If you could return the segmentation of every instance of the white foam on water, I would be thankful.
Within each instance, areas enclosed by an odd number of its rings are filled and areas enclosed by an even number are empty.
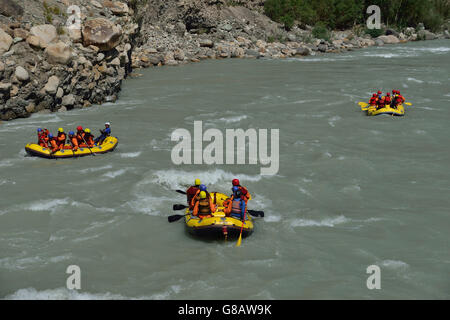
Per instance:
[[[39,291],[34,288],[26,288],[24,289],[20,289],[14,293],[6,296],[4,300],[119,300],[130,299],[121,295],[109,293],[96,293],[82,292],[74,290],[70,290],[63,288],[44,290]]]
[[[330,118],[328,122],[330,126],[335,127],[335,123],[340,120],[343,119],[339,116],[332,116],[334,117]]]
[[[312,194],[308,191],[305,189],[301,187],[299,187],[299,191],[304,194],[312,198],[314,198]]]
[[[166,208],[170,207],[169,203],[173,203],[173,198],[169,197],[157,197],[146,194],[147,195],[137,195],[137,199],[127,202],[127,206],[131,208],[132,212],[142,213],[147,215],[156,216],[160,216],[165,214],[161,212],[156,208]]]
[[[113,168],[113,166],[111,165],[107,165],[105,166],[99,167],[95,167],[83,169],[79,170],[79,172],[84,173],[89,173],[99,171],[105,170]]]
[[[265,215],[264,220],[266,222],[277,222],[281,221],[281,218],[283,218],[279,215],[275,215],[269,214],[271,215]]]
[[[420,80],[410,77],[406,79],[409,81],[419,83],[424,83],[424,81]]]
[[[120,153],[120,156],[123,158],[135,158],[140,156],[142,152],[140,151],[136,152],[128,153]]]
[[[62,199],[57,199],[41,200],[33,202],[25,207],[27,208],[25,209],[32,211],[53,211],[57,208],[61,206],[64,206],[69,204],[69,198],[66,198]]]
[[[204,183],[208,185],[215,184],[222,182],[228,185],[230,184],[232,179],[239,178],[244,186],[246,181],[257,182],[261,180],[262,176],[258,175],[250,176],[252,175],[238,174],[234,174],[230,172],[227,172],[221,169],[217,169],[205,171],[192,171],[192,172],[170,169],[172,170],[160,170],[153,173],[154,177],[151,182],[166,186],[172,189],[184,188],[189,185],[192,185],[195,179],[198,178]],[[271,176],[267,176],[269,179]]]
[[[398,260],[384,260],[380,262],[381,266],[385,267],[389,269],[404,269],[409,268],[409,265],[406,263],[402,261]]]
[[[303,219],[296,219],[292,221],[291,226],[296,227],[333,227],[337,225],[347,223],[351,221],[351,220],[342,215],[334,218],[327,218],[319,221],[315,220]]]
[[[239,115],[241,116],[237,116],[225,118],[221,117],[223,118],[218,119],[218,121],[224,122],[228,124],[229,123],[235,123],[239,122],[248,118],[247,115]]]
[[[114,171],[110,171],[102,175],[105,177],[114,179],[115,178],[122,175],[129,170],[128,169],[127,167],[126,169],[122,169]]]
[[[15,181],[9,180],[5,179],[7,180],[0,180],[0,186],[3,185],[10,184],[15,185],[16,183]]]
[[[41,258],[36,256],[37,257],[29,257],[17,259],[12,258],[8,257],[0,259],[0,267],[5,269],[12,270],[22,270],[27,268],[34,264],[40,264],[44,262]]]

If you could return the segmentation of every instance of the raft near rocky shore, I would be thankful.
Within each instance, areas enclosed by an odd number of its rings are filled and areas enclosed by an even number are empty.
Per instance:
[[[39,2],[32,0],[3,0],[0,4],[0,120],[8,120],[28,116],[36,112],[46,113],[88,107],[92,104],[115,101],[121,88],[121,83],[133,69],[167,65],[172,66],[209,59],[238,58],[279,58],[300,57],[325,53],[336,53],[361,48],[412,41],[450,38],[448,31],[437,35],[421,28],[406,28],[403,32],[387,29],[386,34],[375,38],[356,30],[332,31],[328,41],[314,38],[310,26],[303,29],[295,27],[288,32],[279,24],[274,22],[262,13],[263,0],[235,1],[231,7],[226,0],[150,0],[146,1],[54,0]],[[71,5],[77,5],[80,10],[80,29],[68,28],[66,24],[76,11],[67,11]]]

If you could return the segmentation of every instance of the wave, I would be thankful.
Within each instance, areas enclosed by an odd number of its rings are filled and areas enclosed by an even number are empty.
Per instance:
[[[402,261],[398,260],[382,260],[380,264],[384,267],[388,268],[389,269],[404,269],[409,268],[409,265],[406,263]]]
[[[88,168],[79,170],[80,173],[88,173],[104,170],[113,168],[113,166],[111,165],[105,165],[107,166],[98,167]]]
[[[121,170],[114,171],[110,171],[102,175],[105,177],[111,178],[113,179],[124,174],[124,173],[128,171],[128,169],[119,169]]]
[[[231,185],[231,180],[238,177],[244,185],[247,181],[257,182],[262,179],[262,175],[254,175],[236,174],[219,169],[204,171],[194,171],[190,172],[172,169],[170,170],[160,170],[153,173],[154,177],[151,182],[165,186],[172,189],[181,188],[191,185],[197,177],[203,182],[208,185],[222,183]]]
[[[351,221],[351,220],[342,215],[334,218],[328,218],[318,221],[317,220],[299,219],[292,221],[291,226],[296,227],[334,227],[335,225],[347,223]]]
[[[343,119],[339,116],[335,116],[331,118],[330,118],[328,122],[330,126],[335,127],[335,123],[340,120]]]
[[[238,116],[225,118],[221,117],[223,118],[218,119],[218,121],[222,121],[226,123],[234,123],[239,122],[248,118],[247,115],[242,115]]]
[[[140,151],[136,152],[128,153],[120,153],[120,156],[123,158],[135,158],[140,156],[142,152]]]
[[[69,204],[69,198],[65,198],[63,199],[59,199],[41,200],[34,202],[33,202],[26,207],[27,210],[34,211],[54,211],[57,207],[62,206]]]
[[[409,77],[409,78],[406,79],[409,81],[419,83],[424,83],[424,81]]]
[[[4,300],[164,300],[169,299],[172,295],[180,293],[181,287],[177,285],[171,285],[166,291],[148,296],[132,297],[125,296],[108,292],[102,293],[93,293],[74,290],[70,290],[65,288],[61,288],[42,290],[37,290],[33,287],[20,289],[13,293],[5,296]]]

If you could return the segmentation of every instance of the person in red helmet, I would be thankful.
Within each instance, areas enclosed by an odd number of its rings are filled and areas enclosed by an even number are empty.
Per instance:
[[[377,94],[374,93],[372,97],[370,98],[369,105],[372,106],[376,106],[377,104],[378,99]]]
[[[385,99],[385,97],[383,97],[378,101],[378,105],[377,109],[380,109],[385,108],[386,104]]]
[[[379,90],[377,93],[378,99],[381,100],[382,96],[382,91]]]
[[[248,202],[248,199],[251,199],[251,197],[248,191],[248,189],[240,185],[240,181],[237,179],[233,179],[232,182],[233,187],[238,187],[241,191],[242,194],[244,194]]]
[[[385,98],[385,102],[386,106],[390,106],[392,102],[391,96],[389,92],[388,91]]]
[[[78,144],[79,145],[84,144],[84,141],[85,133],[82,126],[78,126],[77,128],[76,137]]]

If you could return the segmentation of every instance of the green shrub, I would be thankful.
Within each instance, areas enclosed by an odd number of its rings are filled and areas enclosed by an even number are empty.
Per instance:
[[[380,36],[385,34],[385,30],[383,29],[367,29],[369,28],[365,29],[365,34],[367,34],[371,36],[372,38],[376,38]]]
[[[325,24],[322,22],[318,22],[315,26],[312,31],[312,35],[316,38],[318,39],[322,39],[328,41],[330,40],[330,32],[327,28]]]

